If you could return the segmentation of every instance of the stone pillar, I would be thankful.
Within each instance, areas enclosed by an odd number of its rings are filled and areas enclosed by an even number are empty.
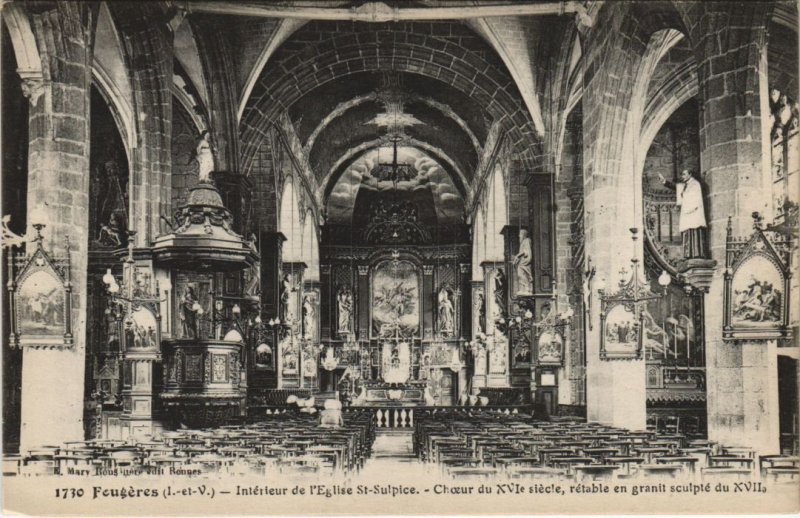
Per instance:
[[[551,174],[539,174],[531,174],[526,181],[530,201],[530,222],[529,235],[531,236],[533,252],[533,292],[538,294],[543,293],[550,293],[554,281],[553,248],[554,244],[552,232],[553,220],[553,204],[552,197]]]
[[[457,326],[458,335],[463,341],[472,337],[472,294],[471,282],[470,278],[471,272],[471,266],[467,263],[461,263],[459,266],[459,287],[461,295],[459,301],[460,307]]]
[[[472,304],[470,311],[472,316],[471,338],[474,344],[480,334],[486,332],[485,325],[487,306],[485,295],[485,290],[484,281],[471,281],[470,284]],[[486,357],[485,352],[481,352],[473,346],[472,351],[473,365],[472,382],[473,389],[486,386]]]
[[[278,292],[279,301],[278,310],[283,326],[291,339],[287,341],[279,341],[278,354],[278,388],[300,388],[304,386],[305,374],[305,362],[308,352],[304,346],[302,327],[302,310],[303,276],[307,264],[299,262],[283,262],[279,281]],[[297,362],[296,369],[290,369],[288,364],[284,364],[284,358],[289,354],[294,354]],[[289,278],[289,285],[288,300],[284,300],[284,278],[287,274]],[[286,349],[291,347],[293,351]]]
[[[585,341],[583,296],[584,286],[584,273],[589,267],[584,259],[584,216],[582,148],[582,109],[577,105],[570,114],[565,125],[564,139],[560,161],[556,166],[555,202],[556,206],[555,214],[556,280],[558,288],[558,300],[559,308],[571,306],[574,312],[571,328],[568,332],[564,350],[563,367],[559,372],[559,405],[569,405],[575,411],[584,406],[585,368],[585,357],[583,350]]]
[[[697,50],[701,108],[701,171],[707,190],[707,210],[711,256],[720,266],[725,264],[726,229],[728,216],[732,217],[733,235],[737,237],[749,235],[752,230],[751,212],[769,213],[771,197],[763,179],[771,170],[763,168],[762,117],[768,117],[760,96],[766,94],[760,83],[762,42],[766,41],[763,12],[758,5],[703,4],[704,14],[691,36]],[[764,454],[779,453],[776,346],[775,342],[723,342],[722,337],[722,307],[724,280],[719,266],[705,298],[704,322],[706,357],[708,427],[709,438],[727,444],[753,447]]]
[[[320,301],[319,305],[320,309],[320,341],[328,341],[334,339],[335,327],[335,311],[336,307],[335,296],[335,289],[331,283],[331,271],[332,269],[330,264],[320,264]]]
[[[434,265],[423,265],[422,294],[421,292],[423,340],[432,340],[434,337],[434,327],[433,314],[435,310],[433,305],[434,297],[434,287],[433,282]]]
[[[277,317],[279,306],[279,292],[280,280],[279,276],[282,269],[282,250],[283,242],[287,240],[281,232],[261,232],[258,240],[261,259],[261,280],[262,284],[261,289],[262,314],[268,319]]]
[[[486,381],[488,387],[510,387],[510,358],[509,343],[505,333],[506,326],[504,322],[509,316],[509,287],[506,263],[502,261],[495,262],[487,261],[482,264],[484,271],[484,288],[486,295],[487,308],[486,323],[487,364]],[[502,297],[498,295],[497,288],[502,285],[503,290]],[[497,279],[504,279],[500,283]]]
[[[135,56],[130,62],[129,72],[133,89],[133,102],[136,107],[138,146],[133,150],[132,157],[133,166],[130,181],[130,226],[136,233],[136,247],[146,247],[151,245],[153,239],[167,229],[162,227],[161,215],[172,216],[171,187],[172,84],[173,78],[173,34],[168,24],[169,20],[156,4],[120,2],[109,4],[122,39],[126,42],[130,55]]]
[[[89,190],[89,120],[92,50],[91,30],[95,13],[87,4],[60,2],[53,9],[40,10],[30,16],[40,54],[43,58],[42,68],[45,81],[35,89],[26,89],[32,103],[30,108],[27,206],[29,211],[39,208],[47,215],[48,226],[44,229],[45,247],[56,255],[64,254],[64,236],[69,236],[72,250],[72,321],[74,341],[72,347],[60,350],[28,345],[23,352],[22,375],[20,449],[23,454],[32,448],[83,439],[84,379],[85,375]],[[34,230],[28,225],[29,236]]]
[[[554,195],[556,208],[554,216],[555,220],[555,280],[557,288],[557,298],[556,303],[559,311],[564,311],[570,304],[570,292],[574,289],[572,273],[572,220],[571,201],[568,195],[568,190],[571,185],[571,175],[565,174],[562,170],[556,182]],[[562,360],[564,366],[558,370],[558,405],[575,405],[570,369],[573,363],[571,337],[571,333],[567,331]],[[580,313],[580,308],[573,308],[573,312]]]
[[[353,324],[357,327],[353,330],[358,333],[359,340],[369,339],[370,333],[370,320],[371,310],[370,306],[371,302],[369,280],[370,269],[368,265],[358,265],[358,278],[355,296],[358,310],[357,315],[357,319]]]
[[[621,278],[620,267],[630,268],[632,256],[641,259],[643,253],[640,239],[635,250],[630,238],[629,227],[641,227],[641,205],[633,157],[634,144],[638,136],[638,121],[633,120],[634,89],[648,38],[639,34],[634,26],[619,28],[632,3],[612,3],[599,12],[595,25],[585,35],[584,80],[583,91],[583,170],[585,210],[585,256],[597,269],[597,280],[604,279],[609,292],[614,292]],[[600,360],[600,302],[595,284],[592,291],[592,325],[587,327],[586,345],[587,387],[587,417],[589,421],[631,429],[644,429],[646,425],[645,360]]]
[[[318,281],[304,281],[303,284],[301,302],[302,328],[303,336],[309,345],[315,347],[320,343],[320,313],[321,283]],[[308,377],[309,371],[304,371],[304,385],[308,388],[315,389],[319,387],[319,381],[318,377],[319,367],[319,355],[315,353],[315,357],[311,358],[307,356],[304,359],[310,368],[312,362],[307,360],[312,360],[314,365],[314,378]],[[308,349],[304,354],[309,353]]]

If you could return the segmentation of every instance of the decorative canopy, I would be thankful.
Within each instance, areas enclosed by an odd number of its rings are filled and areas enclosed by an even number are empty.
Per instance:
[[[219,192],[211,183],[201,183],[190,190],[187,203],[179,208],[175,216],[175,225],[171,233],[157,237],[153,248],[155,261],[164,264],[180,264],[182,268],[192,267],[198,269],[205,269],[216,267],[245,269],[255,263],[258,255],[253,243],[245,239],[232,230],[232,214],[224,207]]]

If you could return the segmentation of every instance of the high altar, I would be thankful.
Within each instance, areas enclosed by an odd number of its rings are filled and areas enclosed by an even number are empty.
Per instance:
[[[329,259],[321,268],[322,299],[333,301],[328,305],[323,303],[321,318],[321,340],[323,347],[341,351],[339,365],[319,388],[323,391],[350,391],[352,405],[381,406],[450,405],[456,403],[460,393],[469,388],[464,335],[462,330],[470,308],[462,295],[469,286],[468,247],[460,246],[443,247],[407,246],[401,251],[396,248],[351,247],[324,251]]]

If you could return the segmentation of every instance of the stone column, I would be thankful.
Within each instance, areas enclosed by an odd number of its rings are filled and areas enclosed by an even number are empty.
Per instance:
[[[507,270],[505,261],[487,261],[482,264],[484,271],[484,278],[487,307],[486,326],[487,359],[488,363],[486,378],[487,387],[510,387],[510,358],[509,343],[504,331],[506,324],[501,322],[508,319],[509,311],[509,287]],[[504,297],[496,297],[496,279],[498,275],[504,276]],[[501,303],[497,298],[503,298]]]
[[[303,284],[301,302],[301,313],[303,321],[302,329],[304,337],[312,347],[316,347],[320,342],[320,311],[321,283],[318,281],[309,281],[305,280]],[[306,376],[307,372],[304,375],[304,384],[309,388],[315,389],[320,386],[319,379],[319,356],[318,353],[314,359],[315,371],[313,379]],[[311,308],[307,307],[306,300],[307,298]],[[310,311],[311,315],[306,315],[306,311]]]
[[[487,306],[485,295],[485,290],[484,281],[471,281],[470,284],[472,301],[474,301],[470,309],[472,316],[471,338],[473,342],[478,338],[479,334],[485,333],[486,329],[481,327],[481,323],[485,322]],[[473,370],[472,383],[473,389],[486,386],[486,375],[487,369],[485,353],[473,348],[472,356],[473,360]],[[479,306],[481,298],[483,302],[484,319],[480,317],[481,309]]]
[[[303,276],[307,264],[300,262],[283,262],[278,287],[278,294],[279,300],[278,311],[284,328],[291,338],[288,342],[279,341],[278,354],[278,388],[300,388],[304,386],[305,375],[304,370],[306,357],[308,353],[304,347],[302,328],[302,298]],[[284,368],[283,359],[286,352],[286,347],[293,347],[297,361],[297,367],[294,373]],[[288,295],[288,302],[281,299],[284,290],[283,279],[287,274],[290,279],[291,290]]]
[[[601,10],[592,29],[585,34],[584,81],[583,90],[583,170],[585,210],[585,256],[597,269],[597,280],[603,279],[612,293],[621,279],[620,268],[624,266],[630,270],[632,256],[641,258],[643,253],[640,239],[635,250],[630,238],[629,227],[641,227],[640,211],[635,210],[641,198],[638,194],[633,153],[639,122],[632,120],[634,88],[647,41],[635,28],[616,29],[629,13],[632,3],[611,3]],[[592,295],[592,327],[587,326],[586,348],[587,382],[587,417],[589,421],[631,429],[644,429],[646,425],[646,381],[644,360],[600,360],[600,303],[595,283]]]
[[[30,346],[23,351],[22,376],[20,453],[44,445],[55,445],[84,438],[83,415],[86,339],[87,275],[89,194],[89,98],[91,81],[92,43],[91,33],[95,11],[86,4],[59,2],[51,9],[40,10],[29,16],[42,59],[44,82],[25,90],[31,101],[29,126],[28,189],[27,207],[29,211],[39,208],[47,215],[48,226],[44,229],[45,247],[56,255],[64,254],[64,236],[69,236],[72,250],[72,320],[74,343],[70,348],[58,349]],[[35,231],[28,225],[29,236]]]
[[[356,327],[353,331],[358,333],[359,340],[369,339],[370,333],[371,298],[370,294],[369,277],[370,269],[368,265],[358,265],[358,278],[355,296],[357,307],[357,320],[353,321]]]
[[[130,53],[135,59],[130,60],[130,73],[132,87],[133,101],[136,108],[138,145],[132,152],[133,167],[130,182],[130,228],[136,231],[136,247],[149,247],[153,239],[167,229],[162,227],[161,215],[170,216],[172,212],[171,183],[172,88],[173,66],[173,34],[168,24],[170,20],[156,4],[119,2],[109,4],[121,37],[126,43]]]
[[[261,259],[261,280],[262,284],[261,289],[262,314],[268,319],[277,317],[279,308],[279,292],[280,280],[279,276],[282,269],[282,250],[283,242],[287,240],[281,232],[261,232],[258,240]]]
[[[571,201],[568,195],[568,191],[571,184],[571,174],[565,174],[562,170],[556,182],[554,196],[556,205],[555,218],[555,280],[557,288],[557,298],[556,303],[559,311],[564,311],[570,304],[570,293],[574,287],[572,273],[572,220]],[[558,370],[558,405],[576,405],[572,388],[570,368],[573,366],[572,349],[570,338],[571,333],[566,333],[562,362],[564,366]],[[580,308],[572,308],[576,313],[580,313]]]
[[[766,41],[763,13],[759,5],[703,5],[705,13],[691,35],[699,56],[698,67],[701,103],[701,169],[707,189],[707,209],[711,255],[718,265],[724,265],[727,218],[732,217],[733,235],[739,237],[749,235],[752,230],[751,212],[767,213],[771,204],[770,192],[765,186],[764,176],[772,172],[763,166],[762,118],[767,117],[761,97],[768,94],[759,81],[764,63],[761,59],[762,42]],[[707,384],[708,433],[710,439],[723,443],[752,447],[765,454],[779,453],[778,396],[776,346],[775,341],[727,342],[722,340],[722,307],[724,280],[719,266],[707,293],[704,315]]]
[[[464,339],[468,339],[473,336],[471,332],[472,328],[472,293],[470,276],[471,274],[471,268],[470,264],[464,263],[459,264],[459,287],[461,295],[459,300],[460,308],[458,311],[458,318],[457,329],[459,338]]]
[[[434,308],[434,282],[433,278],[434,270],[434,265],[423,265],[423,274],[421,299],[422,313],[422,325],[423,331],[422,340],[432,340],[434,337],[434,322],[433,318]]]

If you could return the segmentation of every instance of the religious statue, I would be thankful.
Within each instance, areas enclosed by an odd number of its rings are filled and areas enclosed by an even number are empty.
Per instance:
[[[198,178],[200,183],[210,183],[211,179],[210,176],[215,167],[213,150],[210,140],[210,133],[206,130],[204,130],[199,137],[196,149],[196,156],[195,158],[198,163]]]
[[[338,331],[340,335],[352,333],[351,321],[353,308],[353,299],[352,294],[348,288],[342,286],[337,293],[337,307],[338,311],[337,315]]]
[[[505,317],[506,313],[506,278],[502,269],[497,269],[493,279],[493,294],[495,303],[493,313],[493,319],[497,320]]]
[[[705,258],[705,235],[706,223],[701,183],[692,176],[688,169],[684,169],[680,174],[680,181],[676,184],[667,180],[659,173],[659,178],[662,184],[671,189],[676,189],[676,203],[680,208],[679,228],[682,234],[684,254],[684,259]]]
[[[302,308],[304,338],[311,339],[314,335],[314,305],[312,299],[312,295],[306,294],[303,299]]]
[[[478,330],[481,334],[486,332],[486,304],[485,297],[483,293],[478,293],[477,298],[475,302],[476,316],[478,325]]]
[[[284,323],[288,324],[292,320],[292,316],[290,313],[290,306],[291,292],[293,291],[291,275],[287,273],[283,277],[280,289],[280,320]]]
[[[180,307],[180,318],[182,325],[182,338],[191,339],[197,338],[197,318],[200,308],[197,297],[194,292],[194,290],[191,286],[187,286]]]
[[[526,229],[521,229],[519,233],[519,250],[515,257],[513,262],[515,270],[517,283],[516,290],[516,295],[533,295],[532,257],[532,249],[531,242]]]
[[[337,386],[338,387],[339,399],[343,406],[350,406],[354,386],[349,369],[348,367],[340,379]]]
[[[256,298],[261,294],[261,277],[260,264],[256,263],[247,270],[247,283],[244,291],[246,296]]]
[[[119,222],[119,216],[112,212],[109,217],[109,223],[100,225],[100,229],[97,241],[105,246],[121,247],[122,243],[121,234],[123,230],[122,226]]]
[[[454,331],[454,309],[452,301],[450,299],[450,294],[446,288],[441,288],[438,297],[439,332],[445,337],[453,336]]]
[[[279,349],[282,360],[282,370],[284,374],[293,374],[297,372],[298,368],[298,354],[297,347],[292,338],[292,333],[286,332],[279,342]]]
[[[260,367],[271,367],[273,363],[273,352],[271,347],[266,343],[260,343],[256,348],[256,353],[255,357],[256,361],[256,365]]]

